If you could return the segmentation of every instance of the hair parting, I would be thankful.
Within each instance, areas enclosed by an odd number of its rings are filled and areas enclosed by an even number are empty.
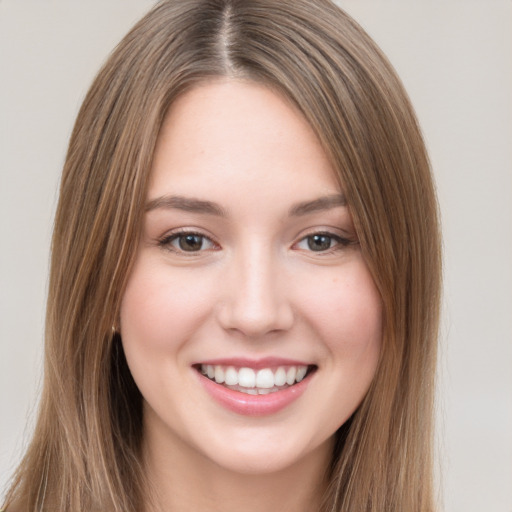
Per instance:
[[[80,109],[71,138],[63,171],[53,237],[45,338],[44,386],[34,435],[5,501],[9,512],[88,512],[92,511],[139,512],[150,495],[141,460],[142,418],[141,396],[128,369],[118,333],[112,333],[139,240],[153,154],[162,122],[170,105],[184,91],[219,78],[253,81],[272,88],[295,106],[313,128],[334,166],[355,223],[362,252],[382,298],[384,318],[382,355],[371,388],[352,418],[339,429],[322,512],[358,511],[433,512],[432,455],[432,424],[441,269],[440,240],[436,197],[425,147],[411,104],[391,65],[367,34],[347,14],[327,0],[184,0],[159,2],[122,40],[96,77]]]

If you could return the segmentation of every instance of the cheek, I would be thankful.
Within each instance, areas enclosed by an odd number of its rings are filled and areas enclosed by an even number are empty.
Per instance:
[[[209,306],[211,300],[201,283],[201,276],[191,276],[182,270],[173,272],[165,265],[151,263],[147,258],[137,262],[128,281],[121,305],[120,314],[120,327],[122,343],[129,368],[138,387],[147,402],[158,408],[173,410],[186,395],[186,389],[178,396],[173,392],[182,382],[188,369],[185,346],[193,340],[199,328],[208,316]]]
[[[321,283],[312,290],[304,307],[307,311],[305,315],[309,322],[320,335],[331,356],[335,361],[343,360],[346,365],[351,361],[358,362],[362,359],[367,359],[368,366],[375,366],[380,352],[382,333],[382,305],[380,296],[366,265],[362,259],[356,259],[334,275],[326,276]]]
[[[335,431],[351,416],[364,399],[373,379],[378,365],[382,343],[382,304],[380,295],[364,263],[360,261],[346,266],[336,276],[324,281],[310,297],[306,314],[310,328],[314,329],[325,349],[319,368],[324,370],[325,379],[322,383],[323,403],[325,413],[328,420],[327,429]]]
[[[179,345],[189,337],[205,315],[210,301],[204,287],[200,287],[200,278],[191,276],[186,272],[172,272],[164,266],[152,264],[143,262],[136,265],[129,280],[121,305],[121,331],[123,339],[126,343],[136,342],[156,349],[169,349],[170,345]]]

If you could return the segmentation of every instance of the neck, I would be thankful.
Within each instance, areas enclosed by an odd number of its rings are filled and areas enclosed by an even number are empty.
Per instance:
[[[330,439],[312,452],[303,456],[291,465],[277,471],[248,474],[232,471],[219,465],[183,442],[165,441],[158,432],[146,432],[143,448],[144,459],[150,490],[150,498],[143,512],[197,512],[197,510],[208,510],[212,512],[265,512],[277,510],[281,512],[308,512],[319,510],[326,484],[325,469],[329,464],[333,447]]]

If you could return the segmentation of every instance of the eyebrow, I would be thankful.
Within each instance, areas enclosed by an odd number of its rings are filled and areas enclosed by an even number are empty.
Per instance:
[[[176,209],[194,213],[206,214],[224,217],[228,216],[225,210],[217,204],[210,201],[180,196],[161,196],[150,201],[146,204],[145,211],[148,212],[159,208],[168,209]]]
[[[193,213],[213,215],[221,217],[228,217],[227,212],[221,206],[216,203],[209,201],[181,196],[171,196],[167,195],[158,197],[149,201],[146,205],[145,210],[147,212],[157,209],[176,209]],[[342,193],[325,196],[309,201],[300,202],[292,206],[289,211],[289,216],[299,216],[347,205],[346,198]]]
[[[342,194],[336,194],[332,195],[324,196],[311,201],[307,201],[299,203],[291,207],[289,214],[291,216],[300,216],[341,206],[346,206],[347,202],[345,196]]]

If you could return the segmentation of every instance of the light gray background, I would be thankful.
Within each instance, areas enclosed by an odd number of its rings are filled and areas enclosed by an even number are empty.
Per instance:
[[[508,0],[344,0],[338,2],[368,30],[392,60],[410,93],[425,133],[437,181],[445,235],[445,289],[441,343],[438,418],[439,475],[446,512],[512,512],[512,59],[512,2]],[[58,181],[68,139],[77,110],[91,80],[105,57],[136,19],[155,2],[148,0],[52,0],[0,0],[0,443],[0,490],[4,487],[30,433],[26,418],[33,418],[40,381],[44,308],[52,220],[57,198]]]

